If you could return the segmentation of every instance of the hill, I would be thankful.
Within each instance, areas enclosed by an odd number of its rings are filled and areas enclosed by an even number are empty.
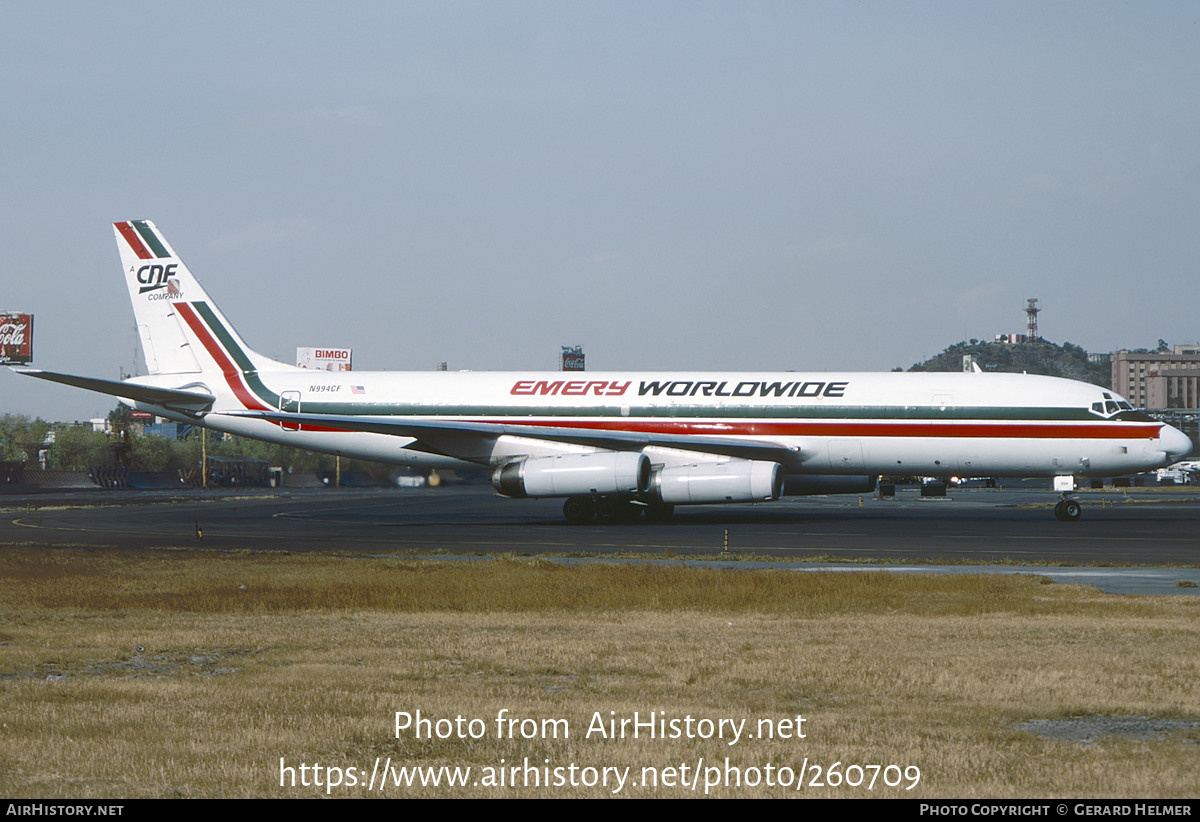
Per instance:
[[[927,361],[914,364],[908,371],[961,371],[963,355],[974,355],[979,367],[985,371],[995,372],[1040,374],[1077,380],[1110,388],[1111,375],[1107,357],[1100,363],[1091,363],[1085,350],[1068,342],[1060,346],[1044,341],[1035,343],[1007,344],[973,341],[956,343]]]

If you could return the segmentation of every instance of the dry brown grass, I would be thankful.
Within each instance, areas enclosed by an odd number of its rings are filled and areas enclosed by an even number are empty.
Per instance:
[[[7,550],[0,558],[0,792],[8,796],[125,798],[148,796],[310,796],[323,788],[280,786],[279,761],[366,769],[379,757],[404,765],[493,766],[531,760],[535,765],[632,766],[635,781],[643,766],[717,765],[801,767],[802,763],[918,766],[922,776],[917,788],[803,788],[801,796],[1008,797],[1196,797],[1200,733],[1186,731],[1147,741],[1108,739],[1088,746],[1045,739],[1014,728],[1029,719],[1128,715],[1195,720],[1200,716],[1200,601],[1192,597],[1115,597],[1034,577],[892,575],[876,572],[826,574],[627,566],[565,567],[542,561],[443,562],[315,555]],[[634,712],[749,721],[805,716],[807,739],[741,741],[584,738],[592,715],[628,717]],[[482,718],[488,730],[482,739],[420,740],[394,733],[394,712],[419,710],[426,718]],[[604,796],[606,788],[442,788],[389,789],[387,796]],[[569,720],[570,739],[499,739],[493,721],[502,708],[515,717]],[[712,790],[717,796],[783,796],[796,792],[743,785]],[[693,795],[689,789],[638,786],[623,795]],[[334,788],[333,796],[365,796],[362,786]]]

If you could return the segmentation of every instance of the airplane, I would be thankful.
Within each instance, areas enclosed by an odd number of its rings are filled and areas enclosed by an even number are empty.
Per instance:
[[[1157,470],[1157,477],[1160,482],[1187,484],[1200,480],[1200,460],[1185,460]]]
[[[1061,521],[1079,520],[1082,506],[1071,495],[1075,478],[1126,475],[1170,465],[1191,452],[1191,441],[1181,431],[1153,419],[1110,390],[1073,380],[1024,374],[900,372],[885,373],[335,372],[307,370],[268,358],[248,346],[152,222],[133,219],[112,224],[149,374],[117,381],[25,368],[13,369],[33,377],[113,395],[134,408],[169,419],[310,450],[412,466],[488,469],[495,489],[504,497],[563,497],[563,514],[571,523],[669,518],[677,505],[772,501],[786,495],[873,492],[880,475],[1053,477],[1060,496],[1054,515]]]

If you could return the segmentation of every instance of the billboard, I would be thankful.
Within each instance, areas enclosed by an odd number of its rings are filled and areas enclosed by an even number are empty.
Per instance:
[[[352,349],[344,348],[325,348],[297,347],[296,364],[302,368],[330,371],[350,371]]]
[[[33,314],[10,312],[0,312],[0,364],[28,364],[32,361]]]
[[[585,371],[585,357],[582,346],[562,346],[561,371]]]

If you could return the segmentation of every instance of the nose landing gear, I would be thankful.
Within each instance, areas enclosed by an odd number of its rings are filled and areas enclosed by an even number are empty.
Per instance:
[[[1069,498],[1065,496],[1054,506],[1054,513],[1057,520],[1065,522],[1073,522],[1080,519],[1082,511],[1081,505],[1077,500]]]

